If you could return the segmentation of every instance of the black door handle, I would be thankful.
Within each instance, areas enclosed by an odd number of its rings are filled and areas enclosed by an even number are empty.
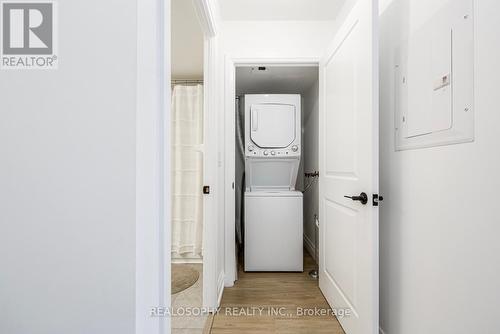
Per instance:
[[[366,193],[362,192],[359,196],[344,196],[345,198],[349,198],[353,200],[354,201],[359,201],[364,205],[366,205],[368,201],[368,197]]]

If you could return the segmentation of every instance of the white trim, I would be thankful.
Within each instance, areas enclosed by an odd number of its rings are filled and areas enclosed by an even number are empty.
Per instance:
[[[170,0],[140,0],[137,6],[137,85],[136,126],[136,317],[136,334],[170,333],[170,317],[149,317],[149,311],[152,306],[168,307],[171,303],[170,283],[171,243],[170,213],[171,209],[170,186],[170,121],[170,18]],[[194,0],[195,6],[202,9],[197,14],[207,18],[208,23],[201,27],[210,30],[206,33],[213,36],[215,32],[215,16],[209,0]],[[215,57],[209,54],[210,64],[206,73],[209,86],[215,88],[213,84]],[[213,97],[208,106],[209,110],[215,111]],[[214,278],[214,291],[216,282]],[[205,11],[211,12],[205,15]]]
[[[304,241],[304,245],[307,251],[313,259],[315,256],[314,244],[306,234],[304,234],[303,237]],[[316,257],[315,259],[316,263],[319,263],[319,258],[317,255],[319,254],[318,247],[316,250]],[[316,246],[317,248],[317,245]]]
[[[203,264],[203,260],[200,256],[200,258],[195,258],[189,257],[187,258],[172,258],[171,261],[172,264]]]
[[[168,132],[170,121],[169,116],[170,92],[167,81],[170,77],[170,0],[143,0],[138,2],[137,11],[137,84],[136,119],[136,264],[136,333],[170,333],[170,319],[166,317],[153,318],[149,316],[149,311],[152,306],[170,306],[170,228],[166,217],[170,217],[170,161],[170,149]]]
[[[274,66],[278,67],[280,66],[287,67],[291,66],[310,67],[319,67],[320,58],[299,58],[301,57],[293,58],[229,58],[236,67],[251,66],[259,66],[257,65],[266,66]]]
[[[217,32],[217,9],[212,6],[209,0],[193,0],[193,4],[201,26],[202,30],[207,38],[216,36]]]
[[[221,273],[218,279],[218,282],[217,287],[218,285],[217,292],[218,290],[217,297],[217,308],[219,304],[220,305],[222,299],[225,283],[225,277],[224,272],[221,272]]]
[[[235,233],[235,217],[234,212],[235,202],[234,191],[232,184],[235,178],[235,160],[234,156],[235,138],[234,134],[235,128],[235,67],[263,65],[282,66],[313,66],[318,67],[320,63],[320,58],[303,58],[299,57],[291,58],[239,58],[226,55],[224,63],[225,68],[224,75],[224,104],[225,126],[225,173],[224,179],[225,189],[224,202],[225,210],[224,214],[225,220],[225,287],[233,286],[236,279],[237,271],[237,267],[235,243],[234,237]]]
[[[217,133],[211,129],[216,128],[216,80],[215,82],[216,72],[215,68],[216,62],[216,37],[208,37],[204,43],[204,100],[204,113],[205,117],[204,124],[205,132],[204,179],[204,185],[210,185],[212,192],[204,197],[203,234],[204,263],[203,270],[203,305],[206,307],[217,307],[216,300],[217,279],[216,275],[217,263],[217,204],[216,190],[217,178],[217,152],[216,148],[217,138]]]
[[[224,134],[224,161],[225,165],[224,178],[224,199],[225,241],[225,257],[224,270],[225,274],[224,283],[227,288],[233,286],[236,279],[236,251],[235,228],[235,191],[232,185],[235,180],[235,116],[235,64],[232,58],[225,57],[225,68],[224,93],[225,97],[224,102],[224,117],[225,121]]]
[[[217,241],[218,231],[217,203],[218,199],[217,194],[217,132],[212,130],[216,128],[217,122],[217,72],[216,68],[217,62],[217,45],[215,9],[210,5],[210,0],[193,0],[197,15],[204,34],[204,133],[204,184],[211,186],[211,194],[204,195],[203,234],[203,307],[214,308],[218,307],[217,249],[218,245]]]

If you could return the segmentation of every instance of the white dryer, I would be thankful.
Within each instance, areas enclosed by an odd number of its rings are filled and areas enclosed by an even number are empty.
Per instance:
[[[303,271],[303,255],[302,238],[303,228],[303,197],[301,192],[295,191],[295,187],[301,155],[301,112],[300,95],[282,95],[261,94],[257,95],[245,95],[243,100],[245,111],[245,179],[246,183],[245,200],[244,240],[245,250],[244,255],[246,271]]]

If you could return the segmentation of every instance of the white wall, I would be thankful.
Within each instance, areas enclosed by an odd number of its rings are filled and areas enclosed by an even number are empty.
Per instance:
[[[306,58],[310,57],[314,58],[323,56],[326,45],[333,36],[334,32],[332,28],[335,22],[331,21],[223,21],[221,25],[222,50],[222,54],[232,57],[249,58],[288,58],[299,57]]]
[[[171,25],[171,39],[172,55],[171,74],[173,79],[203,79],[204,43],[204,37],[194,5],[193,1],[179,0],[172,0],[171,5],[172,18]]]
[[[135,326],[135,144],[136,54],[136,0],[59,1],[59,69],[54,71],[0,71],[0,242],[0,332],[12,334],[61,333],[133,333]]]
[[[307,113],[303,123],[303,150],[304,172],[309,173],[319,170],[319,95],[319,80],[314,85],[310,87],[308,91],[303,94],[303,110]],[[307,250],[314,256],[314,248],[317,247],[317,238],[316,229],[314,221],[314,214],[319,215],[319,189],[317,179],[304,194],[304,239]],[[313,180],[307,177],[304,181],[305,185],[309,184]]]
[[[396,0],[383,2],[381,17],[381,126],[380,130],[381,162],[381,191],[386,199],[381,207],[380,230],[380,324],[386,334],[455,333],[496,333],[500,327],[498,311],[500,272],[500,244],[497,239],[500,234],[500,220],[498,212],[498,191],[500,187],[500,165],[499,144],[498,79],[500,75],[500,52],[498,16],[500,4],[497,0],[475,0],[476,47],[475,74],[475,143],[464,144],[398,152],[394,151],[393,47],[396,40],[403,37],[403,32],[414,29],[419,23],[443,4],[444,0]]]

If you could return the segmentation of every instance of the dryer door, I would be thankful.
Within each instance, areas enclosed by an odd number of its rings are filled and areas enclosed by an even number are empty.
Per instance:
[[[250,132],[250,136],[253,142],[258,146],[262,148],[286,148],[295,140],[296,134],[296,109],[294,105],[284,104],[255,104],[251,106]]]

